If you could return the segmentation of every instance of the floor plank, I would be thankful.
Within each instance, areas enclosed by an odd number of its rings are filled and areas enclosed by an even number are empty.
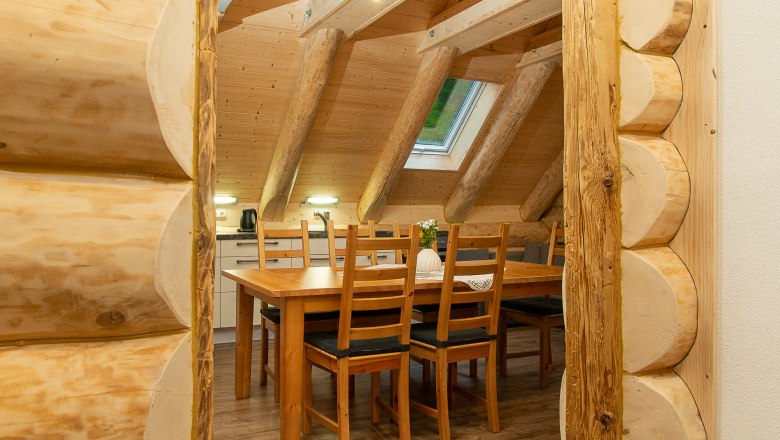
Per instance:
[[[499,379],[499,410],[501,421],[501,432],[496,434],[489,433],[485,409],[458,396],[455,410],[450,410],[452,439],[515,439],[546,440],[559,439],[558,410],[558,398],[561,374],[558,370],[550,376],[550,386],[546,391],[538,388],[537,357],[509,360],[509,376]],[[234,396],[234,344],[219,344],[215,346],[215,417],[214,436],[215,440],[250,439],[279,439],[279,408],[273,401],[273,382],[269,379],[268,386],[259,386],[259,341],[255,341],[253,352],[253,372],[250,399],[236,400]],[[357,379],[355,393],[350,403],[351,438],[365,440],[398,439],[397,426],[384,414],[379,424],[370,424],[370,376],[361,374]],[[335,382],[327,373],[315,368],[313,378],[313,402],[316,407],[330,416],[335,416]],[[421,366],[412,361],[410,392],[413,399],[420,400],[431,406],[435,406],[435,388],[433,382],[428,388],[421,384]],[[412,410],[411,417],[412,437],[416,439],[438,439],[436,420]],[[513,351],[534,350],[538,343],[538,330],[531,328],[510,329],[509,345]],[[460,363],[458,383],[465,388],[484,393],[484,366],[481,362],[477,380],[468,377],[468,364]],[[553,329],[552,339],[554,362],[562,361],[565,351],[563,330]],[[315,422],[313,432],[307,439],[335,439],[336,435]],[[386,372],[383,376],[383,398],[389,395],[389,377]]]

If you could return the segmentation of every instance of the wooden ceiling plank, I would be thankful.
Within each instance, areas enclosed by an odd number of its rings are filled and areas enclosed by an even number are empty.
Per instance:
[[[457,47],[463,54],[501,38],[528,28],[534,25],[561,14],[561,0],[483,0],[460,13],[429,28],[421,44],[418,48],[418,52],[424,52],[433,48],[445,46]]]
[[[443,47],[426,53],[410,90],[369,180],[357,206],[357,216],[360,221],[378,220],[390,194],[393,189],[436,99],[457,55],[457,48]]]
[[[324,29],[314,33],[307,43],[306,51],[291,103],[283,123],[263,190],[259,210],[264,221],[282,221],[301,160],[305,143],[314,122],[318,107],[340,43],[345,33],[337,29]]]
[[[492,176],[540,94],[551,75],[558,65],[554,62],[548,61],[529,66],[521,70],[510,94],[502,104],[501,109],[486,135],[481,147],[460,180],[445,207],[444,214],[448,222],[460,223],[464,221],[468,212],[482,189]]]
[[[370,1],[362,0],[309,0],[305,13],[300,38],[308,37],[316,31],[328,28],[342,29],[347,39],[377,20],[403,2],[405,0],[374,0]]]
[[[540,47],[531,49],[524,54],[517,66],[518,68],[527,66],[536,63],[544,61],[554,61],[560,64],[562,60],[562,40],[556,41]]]
[[[550,208],[557,195],[563,190],[563,149],[559,154],[553,159],[520,208],[520,215],[523,221],[538,221],[541,216]]]

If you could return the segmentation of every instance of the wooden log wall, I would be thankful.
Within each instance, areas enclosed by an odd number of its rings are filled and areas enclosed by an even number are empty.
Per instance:
[[[598,1],[592,17],[601,26],[620,22],[617,36],[602,31],[602,40],[587,49],[595,53],[623,40],[618,50],[619,72],[612,90],[617,99],[613,121],[604,121],[601,129],[618,138],[620,164],[619,195],[622,215],[618,226],[602,221],[595,226],[620,231],[620,260],[607,263],[611,272],[619,267],[620,295],[609,298],[609,308],[619,301],[622,313],[620,322],[602,318],[589,325],[608,323],[613,330],[619,322],[623,348],[604,360],[590,354],[587,371],[612,373],[616,359],[623,368],[613,386],[623,398],[616,418],[604,411],[600,419],[596,411],[582,411],[595,403],[580,393],[584,390],[592,397],[600,382],[583,382],[582,357],[570,351],[588,338],[579,324],[583,316],[597,317],[607,306],[584,306],[581,266],[579,250],[582,230],[576,208],[587,194],[567,180],[567,261],[569,332],[576,340],[567,342],[572,359],[567,359],[567,436],[574,438],[616,438],[623,433],[634,438],[716,439],[715,434],[712,361],[715,350],[711,321],[715,318],[712,293],[715,268],[713,261],[714,219],[705,217],[714,210],[712,181],[716,163],[709,152],[714,131],[707,132],[713,121],[714,101],[709,101],[715,80],[701,81],[692,74],[711,75],[714,47],[706,22],[713,14],[706,0],[695,0],[702,6],[699,24],[691,27],[694,34],[686,38],[694,8],[690,0],[626,0],[619,3],[619,22],[614,15],[615,6]],[[566,157],[567,179],[584,176],[582,148],[575,156],[576,146],[569,145]],[[564,19],[569,27],[587,26],[576,16]],[[684,39],[694,47],[673,58]],[[563,61],[576,62],[574,68],[583,68],[577,52]],[[606,430],[596,433],[591,426],[593,420],[600,420]],[[686,59],[688,74],[683,76],[676,60]],[[593,151],[587,161],[605,155],[600,151]],[[601,142],[597,136],[580,141],[586,143]],[[683,223],[699,230],[680,231]],[[701,284],[708,288],[704,295],[698,293]],[[569,172],[579,169],[583,174],[577,176]],[[693,352],[694,340],[700,349]]]
[[[0,438],[210,438],[211,390],[211,324],[214,244],[213,177],[214,168],[213,81],[216,0],[172,0],[83,2],[75,0],[1,1],[0,34],[9,47],[0,54],[0,142],[0,178],[6,198],[0,216],[4,231],[0,247],[0,383],[5,395],[0,403]]]

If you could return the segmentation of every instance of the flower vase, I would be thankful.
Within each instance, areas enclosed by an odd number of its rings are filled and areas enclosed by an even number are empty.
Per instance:
[[[416,271],[420,273],[428,273],[438,271],[442,270],[441,269],[442,262],[437,252],[430,248],[425,248],[418,252],[417,259],[417,266]]]

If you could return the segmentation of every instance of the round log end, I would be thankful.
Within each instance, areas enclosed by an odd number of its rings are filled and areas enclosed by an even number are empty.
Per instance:
[[[625,46],[621,48],[620,72],[621,84],[620,129],[653,132],[661,132],[671,123],[679,108],[682,98],[682,82],[679,69],[673,58],[664,56],[641,54]]]
[[[622,217],[622,243],[627,248],[656,244],[666,244],[675,236],[687,212],[690,193],[690,184],[687,169],[676,147],[670,142],[659,137],[649,136],[624,135],[620,137],[622,177],[621,195]]]
[[[621,38],[632,48],[639,51],[670,55],[675,52],[685,37],[691,21],[692,13],[692,0],[622,0],[619,4],[619,10],[621,22],[620,30]]]
[[[622,308],[623,356],[624,370],[633,373],[670,367],[681,361],[689,351],[695,339],[697,327],[697,300],[695,286],[686,266],[668,246],[634,251],[626,250],[622,251]]]
[[[671,371],[656,374],[639,376],[623,375],[624,416],[623,423],[625,439],[660,439],[705,440],[706,434],[694,399],[683,380]]]
[[[180,323],[185,327],[192,327],[191,299],[192,247],[193,208],[192,203],[192,191],[188,190],[182,195],[167,221],[156,248],[155,269],[155,286],[158,292]]]

